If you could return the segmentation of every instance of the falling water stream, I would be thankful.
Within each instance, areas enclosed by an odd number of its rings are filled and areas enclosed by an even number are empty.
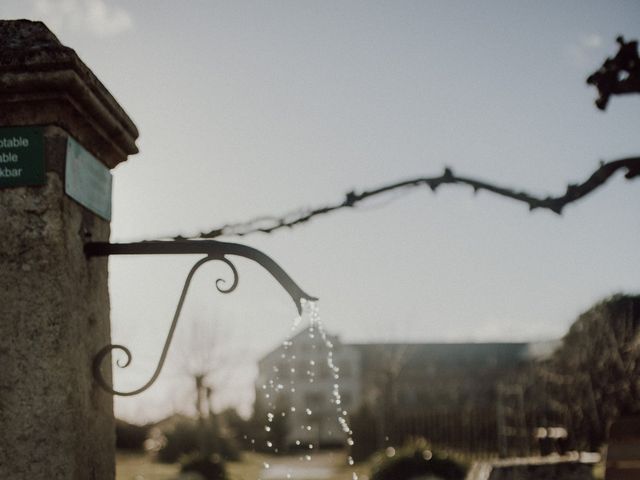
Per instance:
[[[346,445],[349,451],[354,444],[353,433],[348,422],[348,413],[342,404],[339,385],[340,375],[339,367],[334,363],[334,346],[324,330],[320,317],[318,302],[302,300],[303,313],[294,319],[288,338],[282,344],[279,367],[274,365],[271,378],[261,387],[267,409],[264,428],[267,433],[266,448],[274,454],[279,454],[279,448],[273,440],[274,430],[281,428],[282,422],[288,422],[290,417],[294,420],[287,426],[302,433],[295,443],[299,450],[299,467],[288,467],[284,478],[293,479],[311,478],[307,475],[317,475],[312,478],[319,478],[323,475],[323,469],[312,465],[313,452],[319,448],[320,431],[314,432],[312,405],[297,405],[292,403],[285,408],[278,404],[278,399],[282,394],[295,393],[297,385],[296,378],[301,378],[297,369],[301,368],[300,360],[296,358],[294,346],[294,336],[303,322],[309,322],[306,328],[312,350],[327,350],[326,361],[331,381],[329,391],[331,405],[335,408],[335,427],[340,429],[346,437]],[[304,367],[304,382],[316,383],[316,361],[312,357]],[[263,473],[265,477],[276,478],[268,471],[274,467],[265,460]],[[347,458],[347,464],[353,467],[354,461],[350,454]],[[352,471],[350,480],[358,480],[358,475]],[[317,435],[318,441],[309,440],[315,432]],[[282,372],[283,364],[288,371]]]

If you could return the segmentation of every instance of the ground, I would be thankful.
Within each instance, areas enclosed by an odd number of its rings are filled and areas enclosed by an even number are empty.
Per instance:
[[[359,476],[360,480],[366,480],[369,469],[368,465],[349,467],[346,461],[346,455],[341,452],[323,452],[312,456],[310,461],[298,455],[294,456],[273,457],[254,453],[245,453],[241,462],[228,462],[227,467],[230,480],[287,480],[287,474],[291,475],[290,479],[307,480],[352,480],[354,470]],[[116,471],[116,480],[176,480],[179,473],[179,468],[176,464],[170,465],[162,464],[153,462],[151,458],[143,453],[125,453],[119,452],[117,456]],[[265,463],[270,467],[265,469]]]
[[[230,480],[287,480],[287,473],[291,474],[290,480],[352,480],[354,470],[358,475],[359,480],[369,480],[370,469],[371,465],[367,463],[350,467],[346,464],[346,455],[341,452],[323,452],[313,456],[311,461],[300,460],[300,456],[290,456],[276,457],[252,453],[245,453],[241,462],[228,462],[227,467]],[[149,456],[143,453],[127,453],[119,452],[117,456],[116,471],[116,480],[176,480],[179,475],[179,466],[175,464],[163,464],[154,462]],[[601,480],[604,476],[604,467],[601,463],[594,467],[594,480]],[[269,463],[269,469],[264,468],[265,463]]]

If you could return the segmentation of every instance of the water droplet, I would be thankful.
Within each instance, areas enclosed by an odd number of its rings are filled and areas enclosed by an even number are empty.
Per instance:
[[[270,468],[270,464],[266,462],[263,463],[265,469],[269,469]]]
[[[340,369],[335,361],[336,357],[333,350],[335,346],[325,331],[319,317],[319,305],[315,302],[302,300],[303,316],[299,316],[294,319],[290,337],[283,344],[285,353],[280,352],[280,358],[285,360],[277,366],[273,366],[273,378],[267,382],[269,387],[263,384],[263,389],[271,393],[265,392],[267,401],[267,408],[273,412],[267,415],[268,422],[265,431],[270,432],[273,427],[268,426],[274,422],[275,413],[297,423],[296,428],[300,428],[307,437],[318,428],[301,423],[302,418],[297,416],[295,407],[291,405],[284,411],[275,408],[276,400],[282,391],[296,393],[296,383],[301,383],[301,373],[305,372],[309,384],[315,384],[319,387],[306,387],[317,390],[325,385],[326,373],[315,372],[317,363],[325,363],[328,368],[328,377],[335,382],[328,387],[329,400],[336,408],[335,415],[343,433],[334,430],[328,434],[345,435],[340,438],[350,447],[354,445],[353,435],[346,418],[348,414],[344,406],[340,395],[339,376]],[[307,318],[309,322],[307,329],[308,339],[302,339],[303,345],[295,345],[292,339],[299,324],[303,318]],[[302,346],[305,353],[301,358],[303,362],[297,364],[295,352]],[[297,405],[310,417],[313,413],[312,409],[302,405]],[[314,449],[313,443],[305,443],[310,451]],[[279,371],[287,373],[287,378],[280,378]],[[295,445],[300,446],[302,440],[296,440]],[[326,356],[325,360],[320,359],[321,354]],[[304,457],[309,461],[312,458],[308,455]],[[308,367],[304,368],[304,362],[308,362]],[[274,448],[270,441],[267,446]],[[351,457],[349,464],[354,465]],[[292,478],[289,473],[286,478]],[[286,390],[283,383],[287,384]],[[354,479],[359,478],[354,474]]]
[[[354,461],[352,457],[350,455],[347,459],[347,463],[351,466],[355,465],[354,464]]]
[[[272,445],[273,445],[271,441],[267,441],[266,443],[267,447],[272,447]]]

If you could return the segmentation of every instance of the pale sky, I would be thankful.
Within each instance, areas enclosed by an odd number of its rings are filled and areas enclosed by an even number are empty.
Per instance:
[[[615,37],[640,38],[640,3],[634,0],[605,2],[297,1],[208,1],[2,0],[0,17],[41,19],[84,60],[126,110],[140,129],[139,153],[114,170],[112,242],[194,234],[230,222],[335,202],[346,193],[416,176],[440,174],[445,165],[459,173],[542,194],[562,194],[567,183],[585,180],[601,161],[640,154],[640,96],[613,98],[605,114],[592,105],[597,93],[584,79],[616,50]],[[546,339],[560,337],[580,312],[614,292],[640,292],[640,182],[626,182],[620,174],[598,192],[567,208],[562,218],[545,211],[529,212],[525,205],[460,187],[444,187],[435,195],[425,189],[379,199],[357,209],[317,218],[295,229],[228,240],[249,244],[272,256],[308,292],[319,297],[324,326],[345,341],[465,341]],[[216,292],[213,280],[227,273],[223,264],[202,269],[188,298],[175,347],[159,383],[142,396],[116,400],[116,414],[140,421],[159,417],[192,401],[176,353],[190,350],[187,339],[195,324],[214,323],[218,351],[228,352],[218,371],[232,371],[220,387],[219,404],[236,403],[246,411],[251,403],[255,360],[286,337],[296,313],[293,303],[265,271],[239,259],[240,286],[226,297]],[[116,387],[135,388],[150,376],[165,338],[184,278],[196,258],[112,258],[110,272],[113,342],[128,345],[135,356],[132,366],[115,372]]]

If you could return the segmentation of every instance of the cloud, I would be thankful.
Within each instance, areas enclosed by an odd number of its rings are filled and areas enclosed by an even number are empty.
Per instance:
[[[109,4],[104,0],[33,0],[33,7],[35,16],[42,20],[55,31],[68,30],[86,33],[100,37],[107,37],[117,35],[131,29],[133,25],[132,15],[122,7]]]
[[[578,67],[582,68],[596,64],[603,58],[601,50],[604,44],[603,36],[595,33],[582,35],[577,41],[566,46],[564,52],[571,63]]]

